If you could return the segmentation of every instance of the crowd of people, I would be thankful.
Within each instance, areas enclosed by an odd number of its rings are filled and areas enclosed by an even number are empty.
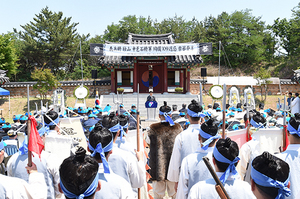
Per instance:
[[[0,132],[0,161],[1,165],[0,184],[0,198],[112,198],[136,198],[140,195],[147,199],[148,194],[139,194],[138,188],[147,187],[148,175],[153,187],[153,195],[155,199],[164,198],[166,194],[172,198],[184,199],[209,198],[218,198],[219,196],[215,189],[215,182],[202,157],[207,157],[215,172],[225,189],[226,193],[231,198],[300,198],[300,190],[298,184],[298,180],[300,161],[299,155],[300,145],[300,112],[283,112],[278,110],[264,109],[263,103],[259,105],[259,110],[248,110],[241,103],[234,107],[226,106],[226,110],[222,110],[220,104],[216,103],[203,106],[193,99],[189,105],[183,104],[179,111],[177,105],[169,106],[166,101],[159,109],[159,122],[151,124],[144,134],[145,142],[149,150],[149,154],[137,150],[135,146],[126,139],[127,133],[140,127],[137,121],[138,114],[135,103],[127,111],[122,103],[116,111],[108,104],[102,109],[99,104],[92,108],[73,108],[69,107],[64,111],[57,112],[52,109],[36,114],[26,113],[22,115],[14,115],[12,124],[6,122],[2,117],[0,121],[1,125]],[[44,148],[40,157],[36,154],[32,158],[32,166],[28,166],[28,155],[27,120],[33,118],[37,120],[36,128],[43,143],[47,143],[47,138],[59,138],[67,135],[61,135],[60,118],[79,117],[88,147],[84,148],[75,141],[75,150],[70,150],[70,156],[61,162],[52,152]],[[224,125],[227,132],[247,128],[248,124],[255,130],[287,127],[287,136],[290,144],[283,153],[273,154],[267,151],[259,153],[260,144],[257,140],[258,133],[253,133],[252,138],[242,146],[238,146],[237,142],[229,138],[222,139],[220,133]],[[295,99],[288,98],[288,106],[293,109],[297,94]],[[226,111],[224,124],[222,111]],[[285,113],[287,117],[285,124],[283,119]],[[150,95],[151,101],[155,97]]]

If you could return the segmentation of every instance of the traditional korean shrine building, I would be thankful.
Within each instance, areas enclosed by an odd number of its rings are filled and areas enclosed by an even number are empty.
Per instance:
[[[183,88],[183,93],[190,93],[190,69],[194,66],[202,63],[201,55],[208,55],[212,53],[212,43],[175,43],[171,33],[156,35],[141,35],[129,33],[128,38],[126,43],[117,43],[107,42],[104,44],[90,44],[90,55],[99,56],[99,62],[102,66],[106,66],[111,72],[111,92],[116,93],[117,88],[121,87],[136,93],[139,86],[139,93],[148,93],[151,89],[155,93],[165,93],[172,92],[177,87]]]

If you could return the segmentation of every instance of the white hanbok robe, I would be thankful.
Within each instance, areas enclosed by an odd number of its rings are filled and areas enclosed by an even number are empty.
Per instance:
[[[136,156],[132,155],[130,152],[120,149],[116,143],[114,143],[113,146],[113,152],[109,157],[108,162],[110,167],[113,171],[116,174],[122,177],[127,181],[130,183],[132,188],[141,188],[146,182],[146,172],[144,164],[142,160],[138,161],[137,160]]]
[[[193,185],[199,182],[200,181],[204,181],[212,177],[203,160],[201,159],[205,156],[209,158],[211,165],[213,165],[212,160],[212,154],[214,147],[208,147],[207,151],[202,149],[203,148],[198,148],[196,152],[189,155],[183,159],[181,166],[180,174],[176,198],[179,199],[184,199],[188,198],[188,194]]]
[[[190,124],[188,128],[176,136],[172,154],[169,165],[167,179],[172,182],[177,182],[179,181],[180,169],[182,160],[188,155],[196,151],[200,146],[199,138],[198,137],[200,126],[200,124]]]
[[[294,116],[295,113],[300,113],[300,98],[299,97],[295,97],[293,101],[291,103],[291,112]]]
[[[99,163],[99,168],[98,173],[101,184],[101,190],[95,193],[95,199],[128,199],[135,198],[132,189],[130,185],[126,180],[119,176],[113,173],[112,169],[110,169],[110,173],[104,173],[104,170],[103,163]]]
[[[41,156],[41,160],[36,154],[32,159],[32,160],[37,166],[38,171],[44,174],[45,181],[49,187],[48,187],[47,191],[48,193],[48,197],[59,197],[62,195],[59,191],[58,186],[59,180],[60,182],[59,174],[59,170],[60,162],[58,162],[56,156],[48,152],[44,151],[42,151]],[[23,155],[19,155],[19,153],[15,153],[17,154],[12,155],[7,164],[7,174],[8,176],[17,177],[26,181],[28,181],[29,180],[27,172],[25,168],[25,165],[26,167],[28,161],[27,154]],[[42,167],[47,167],[45,168]]]
[[[47,198],[47,185],[46,185],[44,177],[42,173],[33,173],[29,175],[29,179],[28,183],[24,180],[19,178],[6,176],[1,174],[0,175],[0,185],[3,189],[0,189],[0,199],[20,199],[18,198],[29,199],[34,198],[40,199]]]
[[[251,170],[251,166],[250,166],[254,158],[260,155],[260,147],[259,140],[258,142],[255,138],[255,134],[252,134],[252,140],[249,141],[242,146],[239,152],[240,161],[239,162],[237,166],[237,169],[240,175],[241,175],[241,179],[249,183],[250,184],[251,183],[250,178]]]
[[[287,148],[287,150],[282,153],[275,155],[285,161],[289,164],[290,168],[290,182],[291,196],[287,198],[295,199],[300,197],[297,197],[297,194],[300,193],[300,186],[299,188],[300,182],[300,177],[299,179],[300,173],[300,144],[290,144]]]
[[[232,174],[229,174],[229,176],[224,185],[223,185],[226,191],[231,199],[254,199],[256,198],[252,192],[251,190],[251,186],[247,183],[241,180],[240,180],[238,175],[233,176]],[[215,188],[216,183],[213,178],[212,178],[205,181],[203,181],[199,182],[192,187],[189,194],[188,199],[202,199],[200,198],[207,199],[220,198]],[[217,172],[217,176],[220,178],[223,174],[223,172]]]

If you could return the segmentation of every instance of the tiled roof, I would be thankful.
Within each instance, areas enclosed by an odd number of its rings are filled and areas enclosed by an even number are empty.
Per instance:
[[[280,79],[280,84],[285,85],[290,85],[297,84],[297,82],[293,81],[290,80],[292,79]]]

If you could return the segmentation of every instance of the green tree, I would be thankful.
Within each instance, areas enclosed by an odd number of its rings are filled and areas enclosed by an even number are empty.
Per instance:
[[[260,67],[258,71],[254,74],[254,78],[258,81],[257,85],[260,87],[261,93],[261,101],[264,102],[265,102],[267,98],[268,86],[271,82],[268,80],[271,76],[270,72],[264,68],[262,67]]]
[[[32,87],[35,89],[37,89],[41,96],[42,100],[45,100],[47,96],[47,91],[54,89],[61,85],[60,84],[57,79],[55,75],[52,73],[50,69],[45,69],[39,68],[41,69],[35,68],[32,74],[31,75],[32,79],[36,80],[38,82]]]
[[[205,37],[207,41],[213,42],[213,46],[216,52],[219,48],[218,43],[220,40],[230,61],[232,66],[237,67],[241,67],[260,63],[266,60],[265,55],[266,47],[270,47],[263,44],[270,41],[265,39],[266,35],[270,36],[268,32],[265,31],[266,29],[265,25],[261,18],[252,16],[251,11],[247,9],[240,11],[235,11],[230,15],[224,12],[217,16],[217,18],[211,16],[204,19],[203,25],[206,31]],[[214,56],[211,56],[211,61],[214,63],[218,61],[218,54],[214,54]]]
[[[31,72],[35,67],[40,68],[49,68],[59,78],[64,75],[64,70],[67,69],[78,43],[81,38],[82,41],[86,40],[87,36],[80,36],[77,32],[76,26],[79,24],[71,22],[72,17],[63,17],[63,13],[61,12],[56,13],[51,11],[46,6],[38,15],[37,13],[31,22],[21,26],[23,30],[18,32],[15,28],[14,31],[18,34],[19,38],[24,44],[22,45],[23,49],[21,51],[20,64],[22,67],[20,70],[21,75],[25,72]]]
[[[12,34],[4,34],[0,35],[0,69],[2,70],[6,70],[7,72],[7,76],[11,78],[14,77],[11,75],[14,75],[18,66],[17,62],[18,58],[17,55],[17,51],[15,47],[15,41],[13,38]]]

